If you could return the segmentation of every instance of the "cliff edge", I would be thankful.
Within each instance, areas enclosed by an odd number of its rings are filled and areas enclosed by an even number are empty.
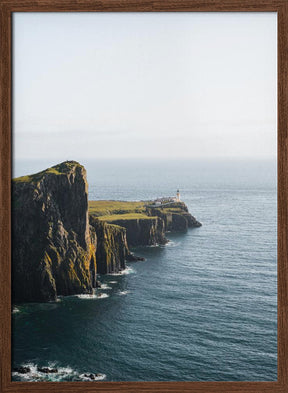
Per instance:
[[[55,301],[59,295],[71,295],[84,293],[91,294],[97,286],[97,274],[118,273],[125,269],[127,261],[144,260],[130,253],[129,246],[164,244],[168,241],[165,235],[166,231],[183,231],[190,227],[202,226],[188,211],[187,206],[182,202],[169,203],[162,206],[155,206],[152,202],[92,201],[88,201],[88,187],[85,168],[76,161],[66,161],[36,174],[17,178],[12,180],[12,295],[14,303]]]
[[[185,231],[189,228],[200,227],[201,223],[196,220],[189,212],[185,202],[180,202],[168,203],[161,206],[155,206],[153,202],[147,201],[134,202],[120,201],[102,201],[89,201],[89,212],[90,216],[95,217],[100,221],[126,228],[126,233],[128,246],[140,246],[162,244],[166,244],[168,240],[165,235],[166,232],[176,232]]]
[[[12,184],[12,293],[14,302],[56,300],[57,295],[70,295],[80,293],[91,293],[96,281],[96,232],[90,229],[88,213],[88,187],[85,168],[75,161],[67,161],[39,173],[14,179]]]

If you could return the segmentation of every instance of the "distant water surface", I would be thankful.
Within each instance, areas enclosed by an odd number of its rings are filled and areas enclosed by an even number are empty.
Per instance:
[[[276,169],[275,162],[222,161],[212,162],[182,160],[177,162],[161,161],[81,161],[87,168],[90,199],[142,200],[173,195],[179,186],[182,199],[187,205],[190,211],[204,225],[186,233],[168,234],[170,241],[166,246],[136,248],[135,253],[146,258],[145,262],[130,263],[126,274],[100,277],[103,284],[102,297],[63,297],[56,303],[16,305],[13,315],[13,362],[15,366],[31,364],[36,371],[27,376],[14,375],[14,380],[42,380],[79,380],[87,372],[101,373],[106,381],[264,381],[277,379],[277,296]],[[39,171],[57,162],[16,161],[14,167],[14,177]],[[58,375],[43,376],[37,373],[36,365],[59,367]]]

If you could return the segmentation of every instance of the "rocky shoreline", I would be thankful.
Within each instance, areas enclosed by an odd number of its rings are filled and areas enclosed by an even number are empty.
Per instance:
[[[118,273],[125,269],[127,261],[144,260],[136,256],[129,250],[130,246],[165,244],[167,240],[165,233],[169,231],[184,231],[192,227],[202,226],[188,211],[187,206],[182,202],[156,207],[150,202],[88,201],[88,186],[85,167],[74,161],[67,161],[36,174],[13,179],[12,186],[12,295],[14,303],[56,301],[57,297],[78,294],[92,294],[97,285],[97,274]]]
[[[80,373],[68,367],[42,366],[43,367],[33,364],[29,363],[18,367],[14,367],[12,370],[12,374],[13,380],[18,381],[36,382],[59,381],[89,381],[94,382],[101,381],[106,379],[106,375],[101,373],[89,372]]]

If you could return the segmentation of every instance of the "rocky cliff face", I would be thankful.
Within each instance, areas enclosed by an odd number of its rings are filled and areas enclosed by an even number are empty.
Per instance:
[[[101,201],[90,201],[90,215],[99,219],[99,221],[113,224],[126,229],[126,234],[128,246],[143,246],[147,245],[164,244],[168,242],[165,236],[165,232],[185,231],[189,228],[194,227],[199,227],[202,225],[189,212],[187,206],[182,202],[169,203],[164,205],[156,206],[150,202]]]
[[[164,232],[185,230],[189,227],[202,226],[189,212],[184,202],[155,207],[144,202],[102,201],[97,208],[97,201],[93,202],[94,213],[88,216],[88,187],[85,168],[75,161],[67,161],[34,175],[13,179],[12,188],[12,292],[14,302],[45,301],[53,301],[60,295],[69,295],[92,292],[97,283],[97,269],[99,274],[117,273],[125,268],[125,261],[142,260],[143,258],[135,257],[129,250],[129,246],[164,244],[167,242]],[[103,208],[107,215],[103,217]],[[100,215],[97,219],[97,210]]]
[[[125,219],[113,220],[112,223],[120,226],[126,228],[127,241],[129,246],[134,246],[162,244],[166,244],[167,240],[165,236],[165,226],[164,222],[161,217],[149,217],[142,219]]]
[[[201,226],[201,223],[197,221],[195,217],[190,214],[186,205],[182,202],[176,202],[178,203],[168,205],[161,207],[147,207],[147,214],[151,216],[157,216],[161,218],[164,222],[165,226],[164,230],[165,232],[172,231],[170,232],[186,231],[188,228],[199,227]]]
[[[97,272],[101,274],[113,273],[117,273],[124,269],[125,269],[125,260],[131,258],[131,254],[128,248],[126,237],[126,232],[125,228],[100,221],[91,216],[90,217],[90,225],[94,228],[97,235],[97,248],[96,252],[97,268]]]
[[[88,215],[88,187],[86,179],[86,172],[83,166],[73,161],[69,161],[58,165],[37,174],[14,179],[12,186],[12,273],[13,277],[12,284],[13,300],[17,302],[30,301],[44,301],[55,300],[58,295],[69,295],[79,293],[91,293],[96,281],[96,235],[94,229],[90,229]]]

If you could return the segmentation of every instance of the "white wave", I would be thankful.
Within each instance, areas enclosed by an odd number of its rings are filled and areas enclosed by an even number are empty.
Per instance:
[[[26,363],[28,364],[24,364],[20,367],[29,367],[30,371],[29,372],[24,374],[17,372],[12,372],[12,376],[16,376],[20,378],[21,380],[26,381],[32,382],[37,381],[61,381],[64,379],[71,377],[77,378],[77,372],[72,369],[73,368],[67,367],[63,367],[57,368],[57,373],[44,373],[38,370],[38,366],[32,363]],[[55,364],[53,364],[49,363],[48,367],[51,368],[55,368]]]
[[[112,289],[112,287],[110,287],[106,284],[101,284],[101,288],[98,289],[100,289],[109,290],[107,289]]]
[[[179,242],[175,242],[170,240],[169,241],[166,245],[166,247],[177,247],[180,243]]]
[[[127,267],[127,268],[123,270],[118,273],[110,273],[111,276],[118,276],[131,274],[136,272],[130,267]]]
[[[86,373],[84,374],[80,374],[79,376],[82,380],[87,381],[96,381],[103,380],[107,377],[105,376],[107,375],[98,373],[95,375],[95,379],[90,379],[92,378],[85,376],[90,373]]]
[[[20,312],[19,308],[15,307],[13,307],[12,314],[15,314]]]
[[[38,370],[38,365],[31,363],[21,364],[21,367],[29,367],[30,371],[24,374],[17,372],[12,372],[12,377],[18,377],[23,381],[34,382],[45,381],[49,381],[58,382],[68,380],[82,380],[97,381],[102,380],[106,378],[106,374],[94,374],[96,379],[92,379],[84,376],[85,374],[89,375],[90,373],[88,372],[84,374],[80,374],[69,366],[65,367],[56,367],[55,364],[57,363],[49,363],[48,366],[50,368],[57,368],[57,372],[53,373],[45,373]]]
[[[123,291],[119,291],[118,294],[120,296],[126,295],[131,292],[129,290],[125,290]]]
[[[80,299],[96,299],[97,297],[97,295],[95,294],[79,294],[74,296]]]
[[[104,293],[102,295],[102,293],[98,295],[97,298],[98,299],[108,298],[110,296],[108,294]]]
[[[82,294],[76,295],[74,296],[80,299],[101,299],[109,297],[109,295],[104,293],[105,294],[98,294],[95,293],[91,294]]]
[[[115,281],[109,281],[110,284],[117,284],[119,282]]]
[[[135,273],[135,269],[134,271],[131,267],[128,267],[122,271],[121,274],[126,275],[130,274]]]

